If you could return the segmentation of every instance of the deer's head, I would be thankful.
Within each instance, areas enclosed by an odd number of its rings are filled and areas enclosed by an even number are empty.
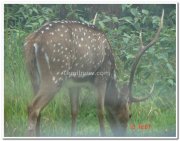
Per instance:
[[[152,87],[149,94],[143,98],[137,98],[132,96],[132,86],[134,77],[136,70],[138,64],[140,59],[146,50],[150,48],[151,46],[155,44],[159,37],[163,24],[164,11],[163,10],[162,14],[159,28],[153,39],[146,45],[144,45],[142,39],[142,35],[140,31],[140,47],[139,51],[136,56],[132,65],[129,81],[129,83],[122,85],[124,86],[120,89],[118,88],[115,76],[112,77],[109,80],[106,92],[105,103],[107,114],[107,118],[110,124],[114,136],[125,136],[126,130],[127,130],[128,122],[131,117],[130,107],[133,102],[139,102],[147,100],[152,94],[154,88],[154,84]],[[115,71],[114,74],[115,75]]]

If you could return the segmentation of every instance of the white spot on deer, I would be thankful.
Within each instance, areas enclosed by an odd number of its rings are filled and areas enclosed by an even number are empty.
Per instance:
[[[57,59],[53,58],[53,62],[55,62],[55,60]]]
[[[63,37],[65,35],[62,34],[59,36]]]
[[[78,66],[78,63],[76,63],[75,66]]]
[[[55,53],[56,51],[54,48],[53,52]]]
[[[81,38],[81,42],[82,41],[85,39]]]
[[[88,46],[89,51],[90,50],[90,46]]]
[[[66,52],[68,48],[65,48]]]
[[[69,39],[69,42],[71,42],[71,39]]]
[[[42,29],[41,33],[43,34],[44,32]]]
[[[49,30],[49,27],[44,28],[47,30]]]
[[[79,44],[79,47],[81,47],[81,44]]]
[[[55,47],[56,47],[56,44],[52,45]]]
[[[52,43],[52,40],[49,41]]]
[[[41,51],[44,52],[44,48],[42,46]]]
[[[45,59],[47,63],[49,69],[50,69],[49,58],[47,54],[48,53],[43,54],[45,55]]]
[[[115,81],[117,78],[116,72],[114,70],[114,77],[113,75]]]
[[[57,31],[60,31],[60,28],[58,28]]]
[[[65,30],[65,33],[69,31],[67,30],[69,29]]]
[[[49,26],[52,26],[52,24],[49,24]]]
[[[102,43],[103,43],[107,40],[105,38]]]
[[[28,42],[29,41],[25,42],[23,46],[25,47],[28,43]]]
[[[94,48],[94,52],[96,50],[95,46]]]
[[[58,80],[55,80],[54,83],[57,84],[58,82]]]
[[[38,55],[38,48],[39,48],[37,43],[34,43],[35,52],[35,56],[37,61],[36,62],[38,71],[40,75],[41,78],[40,64],[39,66]]]
[[[64,28],[64,25],[60,26],[63,28]]]
[[[90,36],[87,37],[90,39]]]
[[[49,34],[54,35],[54,33],[52,32]]]
[[[65,60],[62,60],[62,62],[65,62]]]
[[[62,43],[58,43],[59,47],[61,44]]]
[[[54,75],[52,78],[52,79],[54,82],[56,78],[55,77]]]
[[[58,21],[53,21],[53,23],[58,23]]]

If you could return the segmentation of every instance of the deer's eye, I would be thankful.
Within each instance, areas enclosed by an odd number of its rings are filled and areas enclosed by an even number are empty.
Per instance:
[[[133,117],[132,116],[131,112],[129,115],[129,118]]]

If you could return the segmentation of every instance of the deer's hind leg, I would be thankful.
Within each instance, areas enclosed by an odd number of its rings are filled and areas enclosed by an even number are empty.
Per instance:
[[[29,121],[28,132],[28,136],[37,136],[39,131],[40,117],[40,113],[45,106],[47,105],[57,92],[59,88],[52,84],[48,85],[48,88],[47,85],[43,84],[40,87],[39,91],[38,92],[35,96],[31,103],[28,107],[28,117]]]
[[[40,78],[37,72],[33,72],[35,73],[30,73],[31,78],[30,76],[32,83],[33,81],[32,85],[34,94],[34,98],[38,93],[39,89],[39,85],[41,85],[39,83],[40,79],[39,81]],[[40,123],[41,115],[39,112],[39,115],[37,119],[37,123],[35,129],[36,127],[35,131],[36,129],[36,136],[40,136]],[[29,109],[28,110],[29,112]]]

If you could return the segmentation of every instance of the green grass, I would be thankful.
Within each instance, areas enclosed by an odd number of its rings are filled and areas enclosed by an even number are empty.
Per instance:
[[[23,59],[22,47],[24,38],[26,34],[22,33],[20,35],[13,31],[9,32],[5,32],[5,76],[4,80],[5,84],[4,95],[4,125],[5,129],[4,133],[5,137],[21,137],[26,136],[27,122],[27,104],[31,101],[32,97],[32,91],[30,81],[26,71]],[[150,99],[145,102],[138,104],[133,104],[131,108],[132,118],[129,123],[127,134],[129,136],[171,136],[175,136],[176,116],[175,93],[175,87],[157,86],[154,91],[155,95]],[[66,89],[64,89],[59,93],[58,93],[51,103],[43,110],[42,114],[41,135],[44,136],[70,136],[71,118],[70,113],[70,109],[69,96]],[[99,128],[98,121],[96,113],[96,101],[95,94],[89,90],[83,89],[80,96],[80,111],[78,116],[77,125],[77,136],[99,136]],[[149,124],[151,128],[142,130],[138,128],[138,124]],[[106,125],[107,135],[110,136],[112,135],[108,124],[106,120]],[[143,90],[145,86],[138,86],[135,91]],[[136,127],[134,130],[129,127],[133,123]]]
[[[128,136],[164,136],[166,135],[171,136],[175,136],[175,127],[176,123],[174,106],[172,109],[168,109],[164,111],[153,111],[149,114],[149,112],[153,102],[149,101],[138,105],[132,105],[132,114],[133,112],[132,118],[129,122],[128,132]],[[24,82],[22,87],[27,87],[23,91],[20,89],[15,92],[11,89],[13,91],[7,90],[6,85],[5,90],[5,137],[16,136],[25,136],[27,127],[27,118],[26,107],[31,98],[31,92],[30,85],[24,85],[28,82]],[[70,107],[69,98],[66,90],[62,90],[62,92],[57,94],[55,99],[46,107],[42,113],[41,136],[70,136],[71,119],[70,114]],[[99,136],[99,128],[98,121],[96,113],[96,102],[93,94],[86,91],[86,93],[81,93],[80,104],[80,111],[78,116],[77,125],[78,125],[77,130],[77,136]],[[150,128],[142,130],[138,128],[138,124],[150,124]],[[111,132],[108,123],[106,122],[107,133],[111,136]],[[137,126],[134,130],[130,128],[130,124],[134,124]]]

